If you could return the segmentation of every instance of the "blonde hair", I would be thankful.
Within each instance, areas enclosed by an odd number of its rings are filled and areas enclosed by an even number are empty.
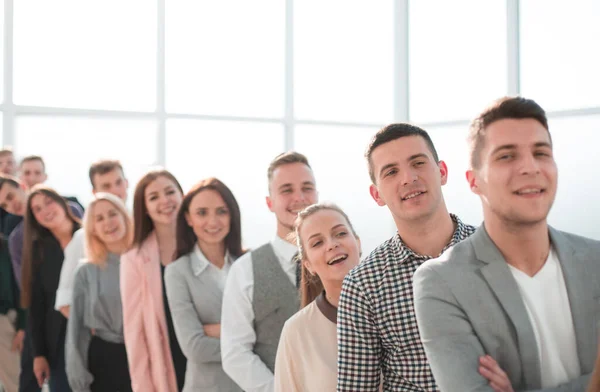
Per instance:
[[[94,199],[89,205],[84,217],[83,225],[85,236],[85,252],[87,261],[102,267],[105,265],[109,253],[106,246],[94,232],[94,210],[96,205],[103,200],[107,201],[114,205],[124,218],[126,233],[122,240],[123,249],[129,249],[133,239],[133,223],[122,200],[116,196],[112,194],[104,192],[97,192]]]
[[[359,238],[350,221],[346,213],[341,208],[334,204],[330,203],[318,203],[307,207],[299,213],[294,225],[294,233],[292,234],[295,238],[298,249],[297,261],[301,266],[301,281],[300,286],[301,308],[305,307],[317,298],[324,289],[323,285],[319,277],[310,273],[308,269],[305,267],[304,262],[307,258],[300,234],[301,228],[306,219],[320,211],[327,210],[334,211],[342,215],[348,224],[350,230],[355,238]]]

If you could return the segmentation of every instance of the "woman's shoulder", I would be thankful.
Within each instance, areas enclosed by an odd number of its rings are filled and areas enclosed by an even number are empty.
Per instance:
[[[286,321],[284,327],[289,333],[295,335],[310,329],[310,325],[315,325],[312,322],[319,311],[316,305],[315,300],[297,312]]]

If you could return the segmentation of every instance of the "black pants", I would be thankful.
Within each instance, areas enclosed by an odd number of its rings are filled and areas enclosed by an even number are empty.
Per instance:
[[[95,336],[91,340],[88,352],[88,360],[89,370],[92,374],[94,378],[91,388],[91,392],[130,392],[132,391],[127,359],[126,349],[124,344],[107,342]]]

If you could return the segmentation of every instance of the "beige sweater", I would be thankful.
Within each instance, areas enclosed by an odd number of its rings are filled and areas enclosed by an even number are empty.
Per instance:
[[[336,325],[334,321],[327,318],[317,305],[317,299],[298,312],[285,323],[280,339],[276,358],[275,371],[275,392],[335,392],[337,380],[337,344]],[[330,309],[336,309],[327,303]]]

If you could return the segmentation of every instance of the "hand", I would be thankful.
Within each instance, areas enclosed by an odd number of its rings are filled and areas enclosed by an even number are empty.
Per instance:
[[[221,325],[219,324],[206,324],[208,325],[204,325],[204,332],[207,336],[215,338],[220,338],[221,329]]]
[[[70,306],[66,305],[59,308],[60,313],[66,318],[68,319],[70,314]]]
[[[12,352],[17,352],[21,353],[22,352],[24,337],[25,333],[24,330],[18,330],[15,335],[12,342],[11,349]]]
[[[489,355],[486,355],[481,357],[479,363],[480,363],[479,370],[480,374],[488,380],[490,385],[494,390],[496,392],[514,392],[510,381],[507,375],[501,368],[495,360]]]
[[[39,386],[41,388],[46,380],[50,379],[50,370],[49,365],[45,357],[39,356],[34,358],[33,366],[33,370]]]

